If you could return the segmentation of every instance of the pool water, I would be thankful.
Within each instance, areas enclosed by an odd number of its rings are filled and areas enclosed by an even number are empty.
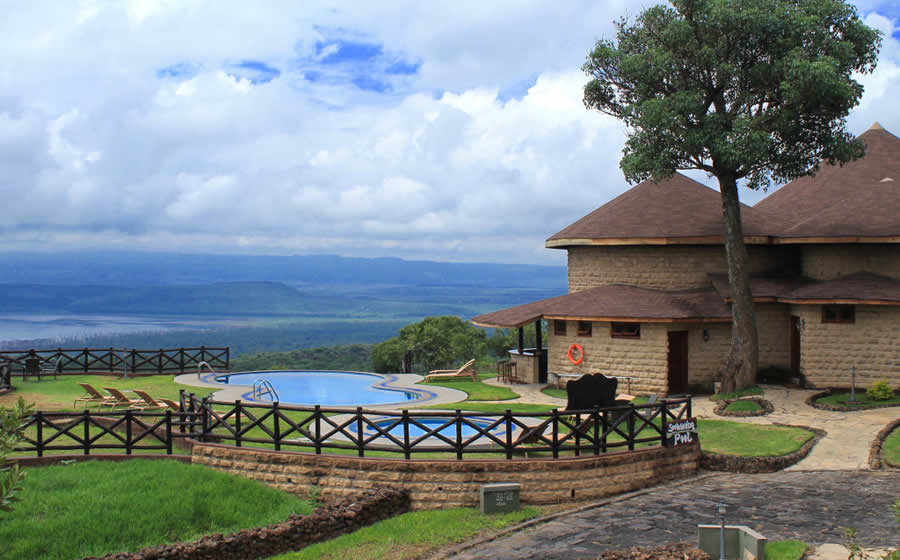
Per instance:
[[[384,379],[380,376],[360,373],[311,371],[267,371],[232,374],[224,378],[216,378],[225,383],[252,386],[255,381],[262,379],[268,380],[276,389],[280,402],[285,403],[328,406],[359,406],[401,403],[418,399],[422,397],[421,393],[372,386]],[[250,399],[252,395],[247,394],[246,398]]]
[[[415,421],[427,427],[428,431],[438,428],[452,419],[450,418],[431,417],[433,418],[417,418]],[[426,430],[410,422],[409,429],[409,434],[411,441],[426,434]],[[444,436],[454,441],[456,437],[456,426],[454,422],[437,432]],[[462,425],[462,438],[467,439],[480,433],[474,427],[464,424]],[[402,440],[403,436],[403,425],[399,424],[387,431],[394,437]],[[485,419],[480,419],[466,418],[471,422],[484,429],[491,425],[492,421]],[[502,423],[490,431],[493,435],[499,437],[505,433]],[[395,420],[382,420],[374,423],[380,428],[384,429],[390,426]],[[377,432],[372,431],[371,436]]]

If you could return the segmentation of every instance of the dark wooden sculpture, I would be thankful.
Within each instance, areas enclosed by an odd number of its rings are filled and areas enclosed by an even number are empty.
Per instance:
[[[568,402],[565,410],[587,410],[596,407],[606,408],[616,406],[616,395],[618,379],[605,377],[602,373],[584,375],[579,379],[568,382],[567,386]]]

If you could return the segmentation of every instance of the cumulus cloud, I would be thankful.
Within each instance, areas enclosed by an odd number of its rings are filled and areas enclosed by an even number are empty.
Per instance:
[[[78,3],[30,2],[9,11],[0,25],[4,57],[0,64],[0,190],[6,203],[0,249],[104,247],[248,253],[331,253],[458,260],[559,263],[565,255],[542,247],[544,239],[627,188],[617,164],[626,132],[616,120],[584,109],[580,93],[586,77],[578,70],[595,39],[612,35],[611,21],[641,8],[626,2],[521,3],[512,1],[435,3],[272,2],[260,7],[224,2],[85,1]],[[897,133],[900,126],[890,95],[900,87],[900,52],[896,37],[897,15],[878,5],[860,6],[869,24],[885,31],[885,44],[877,72],[862,78],[867,95],[849,122],[860,133],[876,120]]]

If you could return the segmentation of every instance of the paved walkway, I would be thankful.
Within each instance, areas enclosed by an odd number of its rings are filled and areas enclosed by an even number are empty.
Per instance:
[[[546,559],[572,560],[597,558],[603,551],[676,542],[696,543],[697,524],[718,524],[715,504],[721,500],[728,504],[727,524],[746,524],[771,540],[799,539],[813,545],[842,542],[844,527],[853,526],[859,530],[859,541],[863,546],[900,547],[900,533],[889,507],[900,494],[900,472],[853,472],[849,471],[783,472],[758,475],[718,473],[635,493],[604,502],[597,507],[565,515],[527,530],[476,547],[451,557],[458,560],[501,558],[505,560]]]

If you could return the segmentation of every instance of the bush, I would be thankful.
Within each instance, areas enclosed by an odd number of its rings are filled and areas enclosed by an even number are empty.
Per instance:
[[[894,393],[887,381],[888,380],[882,380],[874,383],[871,387],[866,390],[866,395],[873,400],[887,400],[892,398]]]

